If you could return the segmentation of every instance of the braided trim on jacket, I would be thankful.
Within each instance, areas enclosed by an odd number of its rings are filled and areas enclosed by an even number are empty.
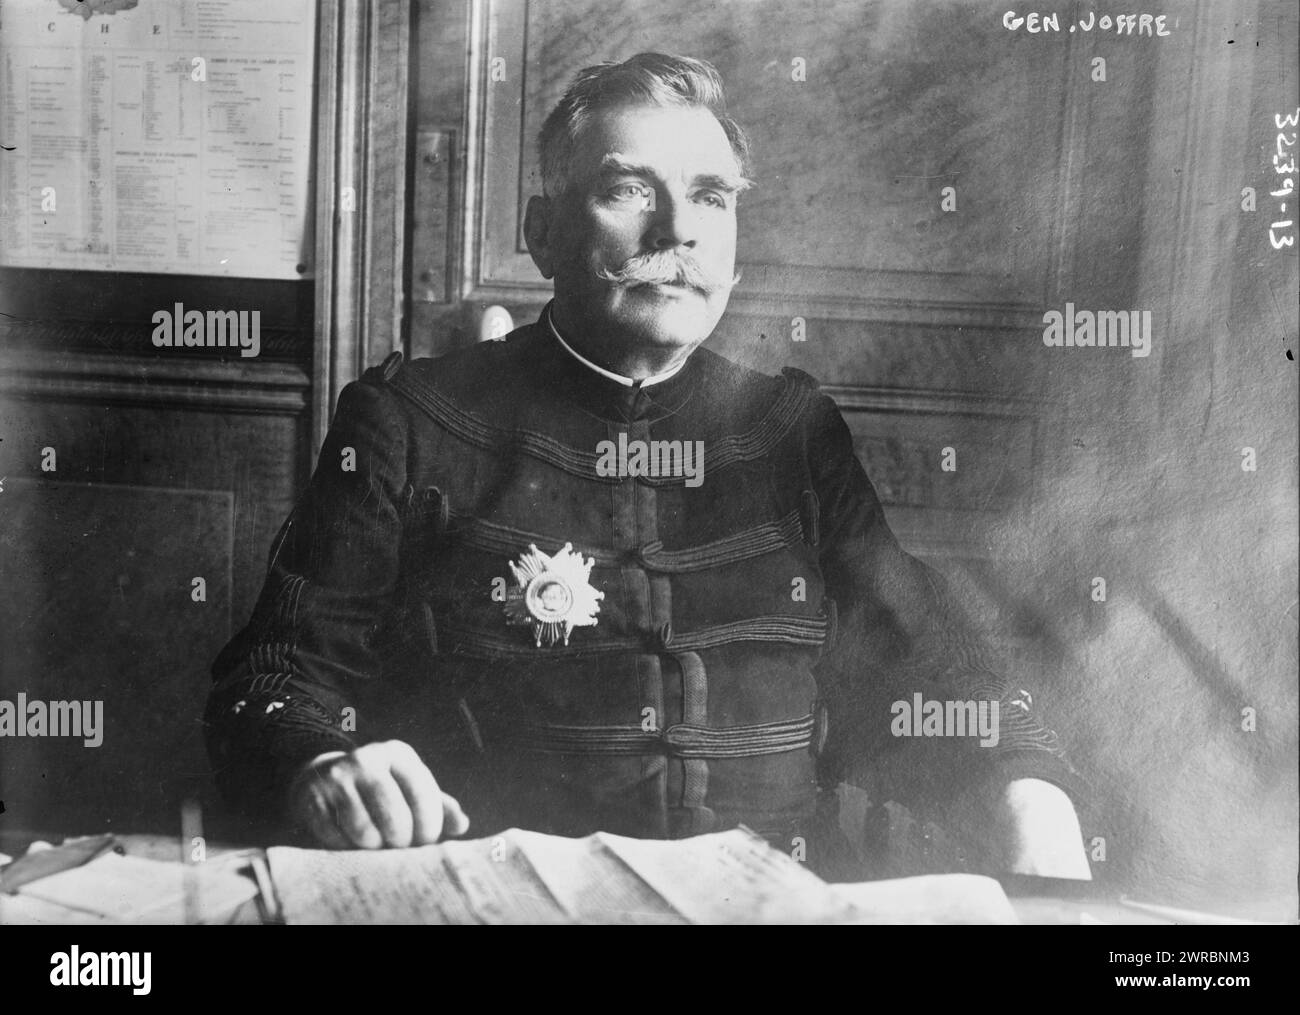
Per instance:
[[[753,641],[819,646],[825,641],[828,625],[825,618],[766,616],[714,625],[689,632],[639,636],[610,636],[599,640],[589,639],[586,643],[538,649],[528,635],[522,631],[514,637],[458,624],[447,623],[439,626],[439,637],[442,648],[455,654],[490,659],[508,656],[536,661],[540,658],[563,658],[605,653],[657,651],[698,651],[736,642]]]
[[[446,430],[466,442],[493,453],[514,450],[547,463],[561,470],[590,481],[611,484],[623,482],[623,477],[598,475],[597,465],[601,458],[600,454],[574,448],[547,434],[525,428],[511,429],[496,426],[465,410],[430,384],[404,370],[389,381],[389,385]],[[817,392],[807,375],[783,373],[784,386],[762,419],[745,434],[725,436],[711,442],[710,469],[714,471],[761,458],[779,444],[803,416]],[[687,477],[645,477],[637,480],[650,486],[684,485]]]
[[[763,523],[711,542],[667,551],[658,540],[635,550],[578,549],[602,567],[619,567],[633,560],[651,571],[672,574],[707,570],[718,566],[742,561],[782,550],[798,542],[802,535],[801,517],[796,510],[775,522]],[[535,544],[540,547],[561,545],[565,540],[547,535],[486,521],[470,515],[452,512],[448,535],[467,547],[495,554],[515,555],[520,547]]]

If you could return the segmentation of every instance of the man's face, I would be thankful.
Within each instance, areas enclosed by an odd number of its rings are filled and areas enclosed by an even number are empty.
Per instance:
[[[692,348],[710,335],[726,307],[735,274],[736,200],[744,179],[719,121],[707,109],[629,105],[600,111],[588,121],[570,161],[568,189],[546,205],[544,234],[530,228],[530,249],[543,274],[555,279],[557,319],[618,354]],[[600,272],[617,273],[626,266],[629,277],[618,282],[600,278]]]

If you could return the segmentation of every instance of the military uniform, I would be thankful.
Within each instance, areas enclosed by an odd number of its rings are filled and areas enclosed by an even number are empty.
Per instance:
[[[653,386],[620,384],[589,369],[558,341],[545,315],[505,338],[430,360],[391,359],[343,390],[309,490],[279,533],[255,616],[217,659],[206,724],[219,783],[230,797],[264,812],[280,808],[288,775],[317,753],[395,736],[415,745],[443,786],[460,799],[478,835],[513,825],[572,836],[602,830],[633,836],[675,838],[745,824],[782,845],[828,828],[827,792],[850,762],[892,747],[890,703],[914,695],[1002,701],[998,747],[980,748],[973,736],[946,743],[939,759],[947,786],[1032,775],[1071,787],[1072,773],[1052,736],[984,663],[936,573],[899,549],[834,402],[799,370],[769,378],[698,348],[678,372]],[[703,443],[702,483],[677,475],[609,475],[598,467],[601,441]],[[549,557],[559,578],[541,594],[524,586]],[[542,622],[567,610],[576,625]]]

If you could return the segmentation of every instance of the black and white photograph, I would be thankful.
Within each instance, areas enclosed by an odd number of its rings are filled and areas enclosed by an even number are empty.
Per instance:
[[[1300,820],[1297,356],[1300,352],[1300,12],[1292,0],[1173,0],[1130,8],[1073,0],[1033,8],[972,0],[0,0],[0,925],[82,930],[30,974],[34,983],[150,993],[149,953],[96,951],[116,927],[199,925],[966,925],[1122,926],[1088,971],[1114,994],[1142,986],[1249,994],[1253,968],[1230,934],[1297,922]],[[1226,952],[1170,952],[1185,926],[1217,929]]]

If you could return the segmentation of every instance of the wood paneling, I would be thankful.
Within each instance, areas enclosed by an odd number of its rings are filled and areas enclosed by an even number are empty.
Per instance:
[[[5,650],[0,663],[0,697],[14,702],[21,691],[30,699],[102,701],[102,744],[87,747],[84,740],[54,737],[5,739],[1,791],[8,825],[68,832],[172,830],[183,794],[200,789],[208,779],[199,721],[208,682],[207,667],[230,631],[234,494],[227,492],[9,478],[5,485],[5,537],[0,546],[0,611],[6,619]],[[193,602],[191,579],[197,576],[206,580],[206,602]]]
[[[260,382],[204,378],[200,369],[175,366],[172,374],[118,358],[89,364],[83,356],[59,370],[0,370],[8,382],[0,391],[0,473],[16,479],[74,481],[110,485],[120,484],[182,491],[196,489],[227,491],[234,499],[232,608],[239,624],[247,618],[264,575],[266,555],[278,526],[290,509],[307,472],[305,409],[307,394],[304,372],[287,368],[276,385],[263,371]],[[58,472],[48,475],[40,471],[41,448],[56,449]]]
[[[4,647],[0,655],[0,698],[103,699],[106,727],[103,747],[88,748],[62,740],[4,740],[0,790],[10,825],[69,832],[103,829],[175,831],[177,802],[184,793],[207,795],[211,786],[198,723],[209,684],[208,670],[218,650],[247,619],[263,581],[267,553],[278,527],[291,508],[306,474],[308,379],[303,367],[250,361],[219,362],[174,351],[168,357],[35,351],[29,347],[0,356],[0,510],[4,511],[0,556],[0,614],[5,618]],[[191,578],[206,580],[206,603],[191,601]],[[42,472],[43,448],[54,448],[56,471]]]

